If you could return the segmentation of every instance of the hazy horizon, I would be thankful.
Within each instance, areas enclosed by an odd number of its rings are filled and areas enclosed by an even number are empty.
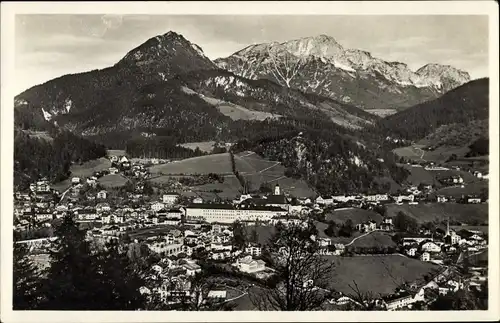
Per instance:
[[[449,65],[468,72],[472,79],[488,77],[488,20],[487,16],[343,16],[306,16],[246,16],[224,15],[217,16],[191,15],[16,15],[15,48],[16,93],[63,75],[83,72],[112,66],[128,52],[152,37],[171,31],[177,32],[193,43],[199,45],[210,59],[225,57],[251,44],[276,41],[280,42],[323,34],[333,37],[344,47],[370,51],[373,56],[388,61],[397,61],[407,64],[413,71],[428,63]]]

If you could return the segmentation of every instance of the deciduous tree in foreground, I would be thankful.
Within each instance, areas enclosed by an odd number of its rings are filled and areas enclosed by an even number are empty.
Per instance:
[[[327,283],[331,278],[334,264],[319,254],[319,243],[313,238],[317,234],[316,229],[312,223],[290,224],[286,226],[278,224],[276,232],[271,239],[269,265],[276,270],[276,279],[272,286],[256,289],[249,294],[254,306],[261,310],[301,311],[318,310],[322,309],[331,295]]]

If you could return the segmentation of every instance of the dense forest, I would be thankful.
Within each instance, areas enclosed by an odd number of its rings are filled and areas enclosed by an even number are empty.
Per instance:
[[[466,124],[474,120],[481,120],[488,119],[489,115],[489,78],[474,80],[448,92],[437,99],[420,104],[380,120],[373,131],[380,131],[387,135],[413,140],[418,140],[432,133],[442,125],[455,123],[460,124]]]
[[[171,137],[161,136],[157,136],[149,138],[141,137],[132,139],[127,142],[126,149],[127,154],[132,157],[147,158],[177,159],[182,159],[200,156],[205,154],[198,148],[194,150],[178,146],[175,141]]]
[[[276,135],[270,134],[251,140],[240,140],[233,147],[233,151],[252,150],[265,158],[279,161],[287,168],[285,175],[291,177],[304,179],[322,195],[330,195],[361,192],[372,193],[388,191],[387,185],[382,185],[378,179],[391,177],[399,184],[407,178],[409,172],[395,165],[395,157],[391,152],[378,151],[378,155],[346,137],[338,135],[326,130],[310,130],[302,132],[293,131]]]
[[[72,163],[80,163],[105,156],[106,152],[105,147],[77,136],[69,132],[65,131],[54,132],[52,136],[53,140],[48,140],[32,137],[20,130],[16,130],[14,138],[14,182],[15,186],[22,189],[27,187],[29,183],[46,176],[50,180],[56,182],[66,179],[70,174],[69,169]]]

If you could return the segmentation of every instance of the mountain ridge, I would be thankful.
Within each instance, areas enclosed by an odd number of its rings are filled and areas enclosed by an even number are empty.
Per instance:
[[[273,42],[250,45],[225,58],[219,58],[214,61],[219,67],[230,70],[236,74],[250,78],[266,78],[273,79],[284,85],[315,93],[345,102],[350,102],[361,108],[369,109],[390,108],[404,108],[436,97],[469,81],[471,76],[466,72],[459,70],[451,66],[432,63],[423,66],[415,71],[411,70],[407,64],[399,62],[388,62],[374,56],[367,51],[356,49],[346,49],[332,37],[323,34],[315,37],[307,37],[281,42]],[[295,74],[293,79],[287,79],[274,72],[279,69],[285,71],[289,68],[296,68],[301,72]],[[365,89],[370,95],[356,93],[356,88]],[[375,96],[385,96],[381,101]]]

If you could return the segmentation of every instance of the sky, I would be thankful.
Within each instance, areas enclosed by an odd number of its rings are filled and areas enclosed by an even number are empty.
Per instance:
[[[59,76],[108,67],[116,63],[129,51],[154,36],[166,33],[171,30],[181,34],[190,41],[200,46],[210,59],[225,57],[251,44],[275,41],[281,42],[298,38],[325,34],[335,38],[343,47],[369,51],[374,56],[389,61],[397,61],[405,63],[414,70],[428,63],[448,64],[469,72],[472,79],[488,76],[488,17],[459,15],[385,16],[349,15],[299,16],[267,15],[257,16],[223,15],[213,16],[201,15],[38,15],[15,15],[15,51],[16,93]]]

